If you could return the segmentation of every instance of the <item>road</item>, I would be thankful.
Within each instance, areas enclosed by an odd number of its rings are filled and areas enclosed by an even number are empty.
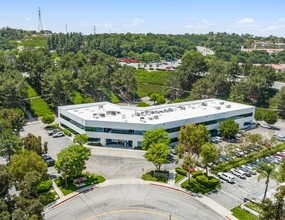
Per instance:
[[[80,219],[85,220],[102,220],[125,219],[148,220],[168,220],[171,213],[173,213],[171,220],[194,220],[207,219],[212,220],[225,219],[187,194],[170,189],[158,186],[146,185],[115,185],[94,189],[94,190],[79,196],[62,204],[44,215],[46,220],[55,220],[59,219],[64,220]]]

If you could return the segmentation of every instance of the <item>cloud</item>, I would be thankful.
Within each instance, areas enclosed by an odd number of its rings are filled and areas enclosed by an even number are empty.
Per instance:
[[[255,20],[252,18],[245,18],[240,20],[236,22],[234,23],[236,24],[248,24],[255,23]]]
[[[281,18],[276,21],[280,23],[285,23],[285,18]]]
[[[144,19],[140,18],[136,18],[132,20],[130,24],[123,24],[123,27],[131,27],[138,26],[144,23],[145,22]]]
[[[25,21],[31,21],[31,18],[25,18]]]
[[[188,29],[194,28],[194,26],[190,24],[183,26]]]

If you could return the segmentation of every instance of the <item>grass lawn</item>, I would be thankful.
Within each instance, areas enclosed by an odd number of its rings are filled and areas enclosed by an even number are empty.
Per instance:
[[[184,176],[180,174],[176,174],[175,179],[175,183],[179,182],[183,177],[184,179]]]
[[[32,112],[31,112],[33,116],[42,116],[47,114],[49,115],[53,114],[53,113],[48,105],[42,98],[38,97],[39,98],[34,98],[30,99],[30,104]]]
[[[260,204],[249,202],[250,203],[246,203],[245,206],[259,213],[263,212],[262,211],[262,209],[260,205]]]
[[[145,180],[146,181],[153,181],[158,182],[167,183],[168,179],[167,177],[155,177],[154,175],[154,171],[149,171],[151,172],[148,172],[142,175],[141,179]]]
[[[173,75],[173,72],[169,71],[154,71],[150,72],[146,70],[136,70],[135,74],[137,82],[138,83],[145,83],[159,85],[164,85],[164,84],[167,80],[172,73]]]
[[[67,195],[77,190],[93,184],[96,184],[101,183],[105,181],[105,178],[102,176],[98,175],[98,176],[94,174],[90,174],[87,178],[88,179],[84,181],[85,185],[80,187],[78,187],[73,183],[73,179],[68,181],[67,183],[67,187],[66,187],[64,179],[58,178],[55,181],[55,182],[61,190],[64,195]]]
[[[32,115],[36,117],[38,116],[42,116],[48,114],[53,114],[52,110],[50,108],[46,102],[40,97],[36,97],[40,95],[38,95],[34,88],[29,85],[27,90],[29,98],[30,98],[30,105],[32,112],[31,110]]]
[[[165,96],[166,94],[165,87],[164,87],[161,85],[151,84],[141,83],[137,83],[137,96],[139,97],[143,97],[147,96],[151,93],[158,93]]]
[[[238,206],[238,207],[233,208],[231,211],[233,212],[233,216],[234,216],[239,219],[242,220],[258,220],[258,218],[245,211]]]

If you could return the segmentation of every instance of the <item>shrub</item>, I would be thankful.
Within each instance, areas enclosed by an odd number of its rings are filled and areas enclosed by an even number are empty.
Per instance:
[[[41,194],[39,197],[40,200],[43,205],[46,205],[56,200],[57,196],[55,195],[57,195],[54,191],[53,193],[51,192],[46,192],[48,193]]]
[[[187,171],[179,167],[178,167],[175,169],[176,173],[177,173],[184,176],[187,176]]]
[[[198,176],[203,175],[203,171],[202,170],[199,170],[192,172],[192,177],[195,178]]]
[[[69,130],[65,129],[61,129],[64,133],[64,134],[68,136],[72,136],[72,134]]]
[[[209,177],[209,179],[204,175],[200,175],[196,177],[196,181],[202,185],[208,188],[215,189],[218,184],[219,184],[219,180],[213,177]]]
[[[37,192],[39,193],[47,191],[52,187],[52,180],[45,180],[47,181],[42,181],[37,187]]]

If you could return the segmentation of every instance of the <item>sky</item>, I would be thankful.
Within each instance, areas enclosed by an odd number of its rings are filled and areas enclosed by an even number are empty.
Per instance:
[[[153,33],[174,34],[195,33],[222,32],[243,34],[241,33],[247,33],[259,36],[267,36],[272,35],[285,37],[285,0],[170,0],[82,0],[0,0],[0,27],[5,27],[18,28],[28,30],[37,30],[38,26],[38,7],[41,7],[41,16],[43,28],[55,32],[65,32],[67,27],[67,32],[81,32],[85,34],[93,33],[95,25],[96,29],[96,33]]]

